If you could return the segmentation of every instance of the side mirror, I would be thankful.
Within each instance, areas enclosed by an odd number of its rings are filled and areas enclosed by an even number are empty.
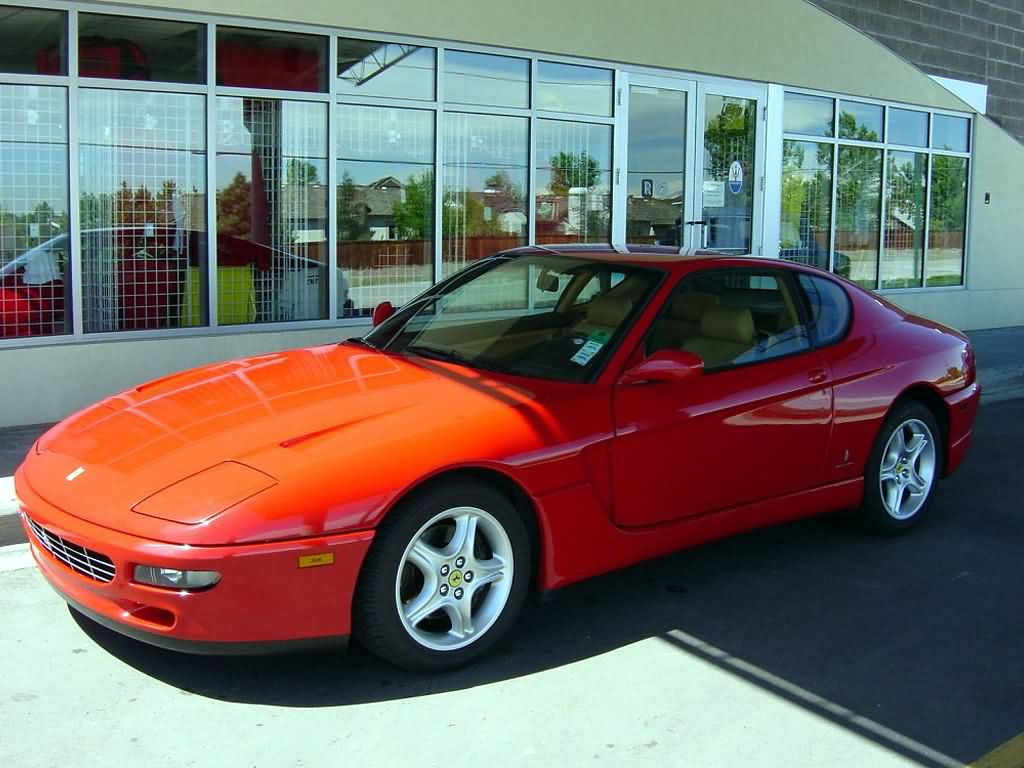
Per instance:
[[[372,323],[373,327],[379,326],[395,313],[395,309],[390,301],[384,301],[375,306],[372,316]]]
[[[630,385],[656,383],[681,382],[699,375],[703,372],[704,362],[700,357],[690,352],[676,349],[662,349],[653,353],[642,362],[626,371],[619,380],[621,384]]]

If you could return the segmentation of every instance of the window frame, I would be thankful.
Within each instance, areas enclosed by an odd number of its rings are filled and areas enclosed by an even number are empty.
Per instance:
[[[826,349],[846,341],[854,324],[855,306],[848,289],[844,286],[840,279],[832,276],[832,273],[820,274],[803,270],[795,270],[793,282],[800,297],[801,310],[805,313],[804,323],[808,330],[814,350]],[[811,280],[818,280],[834,285],[841,293],[844,298],[846,309],[845,322],[841,332],[831,341],[822,341],[819,336],[817,324],[813,320],[812,304],[806,291],[800,283],[800,276],[805,276]]]
[[[839,146],[875,148],[882,150],[881,196],[879,222],[879,251],[876,263],[874,286],[867,289],[881,294],[968,290],[969,251],[972,210],[971,198],[974,172],[973,152],[977,122],[973,114],[955,110],[902,103],[813,89],[787,86],[782,93],[830,98],[833,103],[833,136],[823,136],[782,131],[782,141],[799,141],[831,144],[833,153],[832,168],[832,204],[830,212],[829,251],[827,271],[835,273],[835,239],[837,227],[836,207],[839,171]],[[920,285],[900,288],[882,287],[882,268],[885,257],[885,227],[888,215],[885,193],[888,181],[889,154],[896,151],[909,151],[925,154],[927,158],[925,230]],[[966,199],[960,284],[945,286],[927,286],[925,277],[928,260],[928,242],[931,229],[931,179],[935,156],[964,157],[967,161]],[[839,114],[841,101],[853,101],[883,107],[883,134],[878,142],[839,138]],[[915,111],[925,113],[928,118],[926,145],[920,146],[892,143],[889,139],[889,119],[892,110]],[[933,148],[934,123],[937,115],[967,119],[968,151],[962,152]]]
[[[808,345],[803,349],[762,358],[703,369],[704,374],[711,375],[721,372],[765,364],[813,352],[816,348],[808,323],[807,308],[803,305],[802,290],[792,276],[793,269],[786,267],[769,264],[764,267],[744,266],[711,266],[698,269],[682,275],[669,292],[657,314],[651,322],[639,344],[639,348],[645,359],[658,350],[651,350],[650,345],[657,323],[666,317],[674,299],[688,281],[702,275],[713,274],[723,274],[727,275],[746,274],[752,277],[771,277],[780,284],[784,283],[793,301],[793,307],[798,324],[804,327]]]

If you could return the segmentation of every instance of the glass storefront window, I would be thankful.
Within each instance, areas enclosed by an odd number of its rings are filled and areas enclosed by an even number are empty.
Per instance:
[[[834,136],[834,100],[830,98],[800,93],[786,92],[784,102],[784,125],[783,130],[788,133],[793,133],[814,136],[823,136],[830,137]]]
[[[65,88],[0,84],[0,339],[30,336],[46,336],[70,332],[71,283],[70,279],[72,246],[68,234],[68,187],[67,92]]]
[[[883,106],[853,101],[841,100],[839,104],[839,137],[854,140],[877,142],[881,141],[883,136]]]
[[[536,174],[536,242],[541,243],[577,242],[608,243],[611,238],[611,154],[612,126],[552,120],[538,120],[537,125],[536,152],[537,163]]]
[[[679,246],[682,241],[682,223],[688,204],[684,206],[683,194],[685,181],[687,92],[679,90],[633,85],[630,89],[627,165],[626,240],[630,243],[656,243]]]
[[[217,98],[217,297],[218,320],[221,325],[319,319],[328,317],[327,116],[327,104],[258,98],[221,97]]]
[[[82,89],[79,95],[80,166],[79,171],[83,313],[84,331],[93,332],[184,327],[206,324],[205,98],[201,95],[90,89]]]
[[[833,270],[864,287],[874,289],[876,285],[880,238],[880,215],[882,160],[882,149],[853,146],[840,146],[836,184],[836,213]]]
[[[78,16],[79,28],[78,48],[79,74],[88,77],[191,83],[203,83],[206,79],[205,61],[206,39],[206,28],[203,24],[109,15],[83,13]]]
[[[785,140],[783,146],[783,160],[780,235],[780,258],[828,269],[829,263],[833,145],[825,143]]]
[[[926,207],[927,154],[904,151],[890,151],[888,155],[886,190],[886,215],[884,245],[881,267],[881,289],[921,287]]]
[[[435,96],[436,51],[432,48],[409,44],[346,38],[339,38],[336,89],[339,94],[348,95],[423,100],[433,100]]]
[[[450,50],[445,52],[445,101],[453,103],[527,109],[530,105],[530,61],[525,59]]]
[[[366,316],[379,303],[386,300],[400,306],[431,285],[433,278],[434,183],[434,113],[420,110],[383,107],[341,105],[338,116],[337,207],[338,254],[340,266],[339,295],[343,285],[348,296],[339,298],[340,316]]]
[[[63,11],[0,5],[0,73],[62,75],[67,74],[67,51],[66,38],[67,14]]]
[[[922,147],[926,147],[928,143],[928,114],[924,112],[894,108],[889,109],[888,139],[889,143]]]
[[[934,114],[931,146],[935,149],[950,151],[967,152],[969,147],[969,121],[965,118],[947,115]]]
[[[327,83],[327,37],[226,27],[217,27],[216,69],[218,85],[282,90],[325,91]]]
[[[604,116],[612,116],[613,74],[611,70],[541,61],[537,64],[536,107],[541,110]]]
[[[703,159],[702,165],[700,219],[704,221],[703,238],[705,247],[738,254],[751,253],[753,249],[754,195],[754,177],[757,125],[756,100],[712,94],[707,94],[705,99]],[[739,177],[747,179],[734,191],[728,182],[735,169],[739,170]]]
[[[925,286],[960,286],[963,282],[963,262],[966,226],[968,162],[967,158],[935,155],[932,159],[932,168],[930,184],[930,222],[925,270]]]
[[[529,121],[525,118],[447,112],[444,116],[444,146],[443,197],[441,201],[442,231],[442,269],[445,276],[480,258],[500,250],[526,244],[528,220],[526,195],[529,143]]]

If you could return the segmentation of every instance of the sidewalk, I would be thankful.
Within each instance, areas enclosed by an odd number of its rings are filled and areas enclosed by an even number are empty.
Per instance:
[[[1024,325],[1016,327],[969,332],[975,348],[980,380],[983,388],[983,404],[1024,397]],[[13,484],[10,477],[34,441],[49,425],[44,424],[0,429],[0,515],[8,508],[13,511]]]

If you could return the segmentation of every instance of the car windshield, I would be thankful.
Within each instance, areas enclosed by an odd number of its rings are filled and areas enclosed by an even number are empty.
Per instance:
[[[459,363],[487,370],[574,382],[586,382],[598,371],[662,277],[661,271],[565,255],[541,253],[494,257],[417,298],[365,337],[364,342],[388,351]]]

